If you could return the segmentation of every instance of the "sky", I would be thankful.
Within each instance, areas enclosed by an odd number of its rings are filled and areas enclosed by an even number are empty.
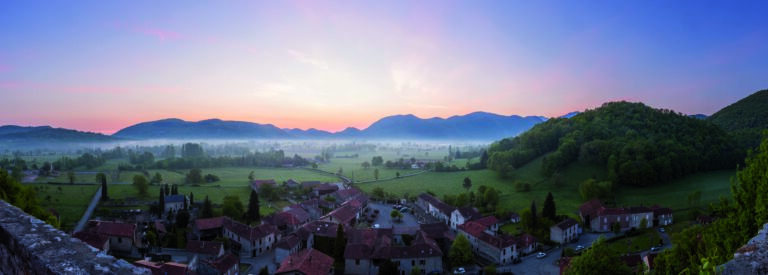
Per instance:
[[[386,1],[0,1],[0,124],[47,125],[109,134],[136,123],[167,118],[195,121],[213,118],[275,124],[282,128],[315,128],[337,132],[349,126],[364,128],[384,116],[409,113],[421,117],[446,117],[482,111],[506,115],[538,115],[552,117],[599,106],[606,101],[635,101],[688,114],[710,114],[754,92],[768,88],[768,1],[547,1],[488,0],[478,1]]]

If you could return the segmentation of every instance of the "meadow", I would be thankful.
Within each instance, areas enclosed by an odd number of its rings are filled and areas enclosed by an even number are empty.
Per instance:
[[[37,191],[37,196],[40,200],[42,207],[46,209],[51,207],[61,214],[61,219],[66,229],[73,227],[81,218],[97,189],[99,185],[62,185],[40,184],[30,184],[26,186],[42,188],[42,191]],[[45,198],[49,196],[51,197],[50,202]]]

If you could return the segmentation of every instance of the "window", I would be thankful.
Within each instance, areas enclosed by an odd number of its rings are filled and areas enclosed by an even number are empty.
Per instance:
[[[420,260],[420,265],[425,265],[425,260]]]
[[[122,243],[122,238],[118,238],[118,243]]]
[[[415,260],[412,260],[412,262],[411,266],[415,266]]]
[[[357,264],[355,265],[359,265],[360,263],[360,259],[356,259],[355,263]]]
[[[260,246],[262,243],[263,239],[260,239],[259,242]]]
[[[604,222],[608,223],[607,222],[607,218],[604,218]]]

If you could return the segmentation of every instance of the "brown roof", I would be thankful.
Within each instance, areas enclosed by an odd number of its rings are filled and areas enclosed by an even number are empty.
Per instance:
[[[262,180],[256,179],[258,180],[253,180],[252,184],[251,182],[251,187],[253,188],[257,188],[257,189],[266,184],[273,185],[277,184],[276,183],[274,179],[270,179]]]
[[[486,227],[487,228],[492,226],[493,225],[498,223],[498,219],[494,216],[492,215],[474,221]]]
[[[597,211],[603,207],[602,203],[597,199],[592,199],[587,202],[583,204],[579,207],[579,211],[582,216],[588,216],[588,215],[594,218]]]
[[[328,216],[329,216],[333,217],[334,221],[336,221],[340,223],[347,224],[351,222],[356,216],[358,212],[358,210],[354,207],[350,205],[345,205],[343,206],[338,208],[328,214]]]
[[[95,233],[80,231],[74,233],[73,237],[79,239],[89,245],[100,250],[103,249],[104,245],[109,239],[107,236],[101,235]]]
[[[218,255],[221,251],[223,243],[219,242],[209,242],[205,241],[189,240],[187,243],[186,250],[193,253],[211,255]]]
[[[312,233],[317,236],[322,236],[336,238],[336,232],[338,228],[338,224],[333,222],[323,221],[316,220],[302,226],[301,230]]]
[[[569,228],[574,226],[578,224],[578,223],[576,220],[569,218],[557,224],[556,226],[562,230],[566,230]]]
[[[187,265],[177,263],[173,262],[165,263],[156,263],[144,260],[140,260],[133,263],[135,266],[147,268],[151,271],[153,275],[192,275],[197,273],[187,270]]]
[[[446,224],[442,222],[437,222],[439,223],[425,224],[419,224],[419,226],[420,230],[425,232],[430,238],[436,239],[446,237],[448,237],[445,235],[451,233],[449,228]]]
[[[333,258],[317,250],[311,248],[302,250],[297,253],[294,253],[285,258],[276,272],[276,274],[300,272],[306,275],[326,275],[330,273],[334,260]]]
[[[521,236],[517,237],[517,246],[520,247],[527,247],[536,243],[537,239],[533,236],[528,233],[523,233]]]
[[[291,234],[287,236],[282,238],[275,246],[278,248],[282,248],[288,250],[290,250],[295,247],[299,244],[301,240],[297,235]]]
[[[458,229],[474,237],[483,242],[498,248],[507,248],[520,242],[513,237],[508,235],[501,234],[497,236],[492,235],[485,231],[486,227],[478,222],[471,221],[461,225],[458,225]]]
[[[383,243],[376,247],[371,257],[375,259],[389,259],[416,258],[439,257],[443,255],[436,242],[432,238],[427,237],[426,233],[420,231],[416,233],[416,237],[411,246],[390,246],[389,243]]]
[[[254,241],[265,237],[271,234],[275,234],[281,232],[277,228],[271,225],[266,224],[262,224],[255,227],[251,227],[247,225],[238,222],[229,218],[225,217],[224,220],[224,228],[249,241]]]
[[[228,251],[225,255],[215,260],[203,260],[203,262],[209,265],[218,271],[222,274],[226,273],[230,269],[234,266],[239,265],[240,261],[238,256]]]
[[[135,224],[121,223],[109,222],[103,221],[98,223],[97,228],[97,233],[103,235],[119,237],[126,237],[131,238],[133,237],[136,225]]]
[[[418,197],[418,198],[427,202],[438,209],[441,212],[447,216],[451,217],[451,214],[456,208],[445,203],[425,193],[421,193]]]
[[[218,217],[214,218],[202,219],[197,219],[195,220],[195,224],[198,230],[207,230],[211,229],[220,228],[223,226],[223,221],[225,217]]]
[[[654,216],[667,215],[671,215],[673,211],[672,210],[671,208],[663,207],[657,206],[659,205],[655,205],[651,207],[651,208],[654,213]]]
[[[333,184],[323,183],[325,184],[316,185],[318,186],[313,187],[313,191],[314,190],[326,191],[339,190],[339,188],[337,185]]]
[[[336,191],[334,194],[341,202],[344,202],[349,200],[361,194],[360,190],[359,190],[355,188],[350,188],[348,189],[344,189]]]

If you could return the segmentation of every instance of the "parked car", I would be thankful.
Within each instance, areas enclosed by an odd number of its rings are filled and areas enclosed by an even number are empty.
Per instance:
[[[662,246],[660,245],[658,245],[653,247],[652,246],[651,251],[656,251],[660,250]]]
[[[659,228],[659,230],[661,233],[665,233],[665,229],[662,227],[663,228]]]
[[[404,207],[398,210],[402,213],[406,213],[411,210],[409,209],[411,208],[406,207]]]
[[[460,267],[461,268],[456,268],[458,269],[454,270],[453,274],[464,274],[466,273],[465,269]]]
[[[539,259],[546,257],[546,253],[540,252],[538,253],[537,253],[536,257]]]
[[[580,251],[584,250],[584,247],[580,245],[579,245],[575,247],[574,251],[577,253],[582,252]]]

